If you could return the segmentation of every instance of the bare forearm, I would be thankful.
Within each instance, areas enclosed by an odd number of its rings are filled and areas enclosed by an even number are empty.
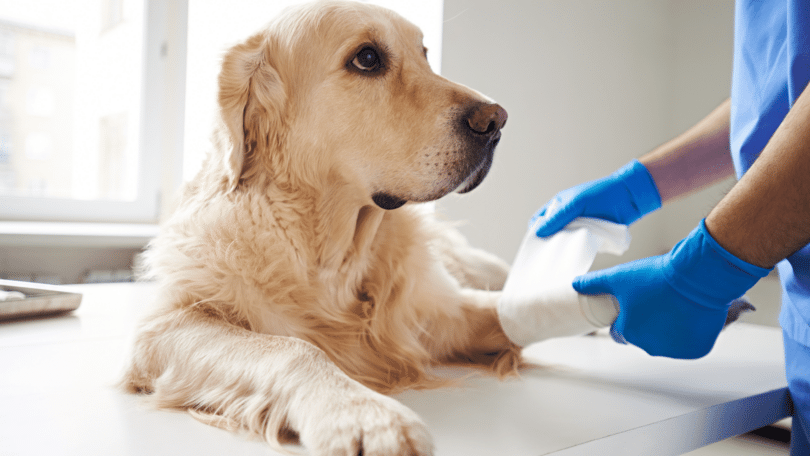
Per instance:
[[[750,263],[763,267],[771,267],[810,242],[810,93],[806,88],[754,164],[723,200],[715,207],[706,219],[707,228],[716,241],[733,254]]]
[[[683,195],[715,183],[733,174],[733,165],[730,154],[729,137],[730,100],[726,100],[722,104],[694,126],[681,135],[657,148],[639,159],[647,168],[655,181],[663,204]]]

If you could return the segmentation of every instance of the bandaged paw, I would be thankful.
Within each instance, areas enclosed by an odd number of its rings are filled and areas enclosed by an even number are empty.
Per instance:
[[[593,218],[577,218],[553,236],[539,239],[535,234],[538,225],[543,220],[536,220],[526,233],[506,281],[498,307],[498,315],[504,332],[514,343],[523,346],[549,338],[580,335],[611,325],[618,314],[618,304],[611,295],[589,296],[581,295],[574,290],[571,284],[574,278],[589,271],[597,254],[603,252],[621,256],[628,248],[631,240],[627,226]]]

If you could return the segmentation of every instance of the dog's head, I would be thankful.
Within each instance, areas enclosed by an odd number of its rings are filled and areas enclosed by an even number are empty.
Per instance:
[[[220,79],[219,104],[232,146],[224,158],[231,189],[260,172],[274,176],[284,175],[311,183],[337,178],[355,184],[361,197],[385,209],[396,209],[408,201],[423,202],[437,199],[453,191],[466,192],[478,186],[488,171],[507,116],[506,110],[482,95],[433,73],[428,64],[420,30],[393,12],[368,4],[344,2],[320,2],[289,10],[263,31],[231,49],[224,57]]]

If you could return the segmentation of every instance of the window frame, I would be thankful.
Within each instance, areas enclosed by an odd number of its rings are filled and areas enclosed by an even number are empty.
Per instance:
[[[183,137],[188,0],[175,0],[168,2],[157,0],[145,0],[144,16],[144,66],[143,71],[140,120],[140,142],[137,198],[132,201],[93,200],[35,197],[0,196],[0,220],[31,221],[157,223],[164,203],[162,194],[178,188],[182,180]]]

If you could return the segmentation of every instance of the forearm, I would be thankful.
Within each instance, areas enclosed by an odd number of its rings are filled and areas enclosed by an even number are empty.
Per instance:
[[[733,254],[750,263],[763,267],[771,267],[810,242],[810,93],[806,88],[754,164],[743,177],[710,213],[706,220],[707,229],[717,242]]]
[[[687,131],[638,159],[650,172],[660,193],[662,205],[680,196],[715,183],[733,174],[733,164],[731,159],[729,142],[730,100],[726,100],[707,116]]]

